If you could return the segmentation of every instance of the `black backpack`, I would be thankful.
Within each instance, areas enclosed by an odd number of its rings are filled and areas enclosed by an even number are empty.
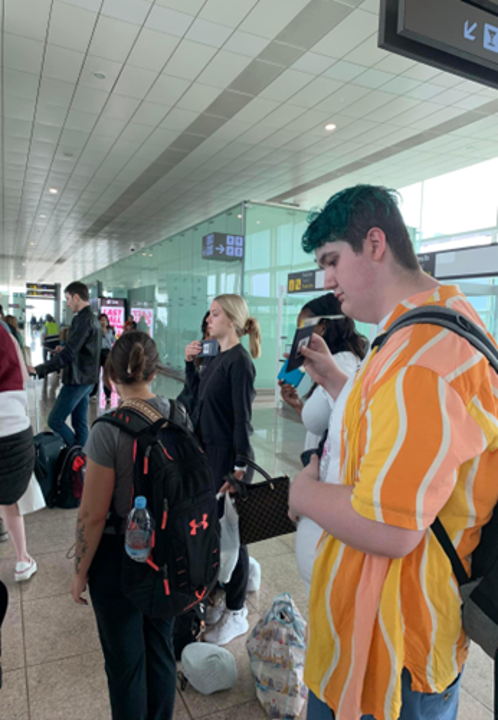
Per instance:
[[[184,407],[178,402],[170,401],[170,417],[166,419],[146,401],[129,400],[115,410],[100,417],[96,422],[108,422],[134,437],[133,465],[133,496],[145,496],[148,510],[155,523],[151,554],[146,564],[133,561],[124,551],[121,585],[124,594],[148,617],[167,619],[175,617],[189,610],[205,599],[216,584],[219,572],[220,534],[217,504],[213,483],[207,460],[197,438],[193,433]],[[133,497],[129,500],[131,509]]]
[[[47,501],[48,506],[52,507],[56,506],[61,508],[70,509],[79,507],[82,498],[84,479],[86,467],[86,457],[81,446],[75,445],[73,446],[67,446],[62,449],[57,460],[55,471],[55,482],[49,495]]]
[[[470,578],[439,518],[435,520],[431,528],[451,563],[454,574],[459,586],[462,599],[462,618],[463,626],[469,638],[477,644],[491,657],[495,660],[495,719],[498,720],[498,504],[489,522],[482,530],[480,542],[472,555],[472,573]],[[467,317],[449,308],[437,306],[424,306],[407,312],[392,324],[385,333],[376,338],[371,347],[380,350],[393,334],[403,328],[416,324],[428,324],[443,327],[464,338],[484,356],[494,370],[498,373],[498,349],[483,331]]]

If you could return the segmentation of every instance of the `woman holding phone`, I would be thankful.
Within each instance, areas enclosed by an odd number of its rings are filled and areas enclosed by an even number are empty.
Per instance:
[[[298,413],[307,431],[304,448],[303,459],[308,461],[313,452],[320,454],[320,480],[330,482],[329,471],[332,460],[339,452],[339,439],[336,432],[332,432],[332,421],[335,403],[322,386],[314,384],[309,392],[301,399],[295,386],[281,382],[281,398]],[[341,305],[332,292],[315,299],[304,305],[297,319],[297,324],[300,328],[306,319],[320,319],[313,330],[324,339],[341,370],[349,375],[354,374],[367,352],[368,341],[356,331],[354,320],[346,317],[329,321],[328,316],[342,315]],[[302,517],[299,522],[296,538],[296,559],[301,576],[309,592],[316,545],[323,532],[319,526],[308,518]]]
[[[211,468],[216,492],[228,492],[230,487],[223,479],[230,471],[237,479],[248,481],[250,477],[244,459],[253,455],[250,443],[252,411],[252,403],[255,395],[254,382],[256,373],[251,358],[259,358],[261,351],[261,337],[258,320],[250,316],[247,306],[241,295],[225,294],[219,296],[212,302],[208,322],[209,338],[218,340],[220,353],[212,359],[199,376],[197,403],[193,416],[197,433],[201,440]],[[246,546],[241,546],[238,561],[230,581],[225,587],[227,600],[217,602],[208,609],[206,622],[210,626],[204,637],[205,641],[222,646],[249,630],[245,605],[249,572],[249,558]],[[186,360],[192,363],[202,349],[202,342],[194,342],[187,347]],[[245,335],[249,336],[250,355],[239,341]]]

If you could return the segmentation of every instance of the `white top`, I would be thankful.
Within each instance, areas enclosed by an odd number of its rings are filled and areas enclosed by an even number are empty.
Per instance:
[[[340,446],[341,442],[341,427],[345,406],[354,381],[355,374],[360,365],[358,358],[352,353],[346,352],[334,355],[334,359],[342,371],[351,375],[335,402],[322,387],[317,388],[303,410],[303,423],[306,419],[304,410],[319,389],[328,402],[330,409],[328,428],[328,435],[320,465],[320,481],[339,483]],[[316,547],[323,532],[319,525],[307,517],[302,517],[299,521],[296,537],[296,560],[300,574],[309,593]]]
[[[30,426],[30,421],[28,416],[27,391],[8,391],[1,393],[0,408],[0,437],[5,437],[16,434],[25,430]]]
[[[318,448],[323,435],[329,426],[334,405],[334,401],[325,390],[322,386],[317,386],[310,397],[305,403],[302,412],[302,421],[307,431],[305,442],[304,450]],[[359,365],[358,359],[352,352],[341,352],[333,356],[339,368],[348,375],[354,374]],[[321,472],[321,479],[325,480],[325,474],[323,477]]]

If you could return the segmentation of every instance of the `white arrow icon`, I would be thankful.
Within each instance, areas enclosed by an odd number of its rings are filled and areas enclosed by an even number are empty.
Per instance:
[[[472,33],[474,33],[478,26],[478,22],[475,22],[471,25],[469,21],[465,21],[464,32],[464,38],[469,40],[472,41],[476,41],[476,36]]]
[[[223,254],[225,250],[224,246],[220,244],[220,245],[216,247],[217,252],[221,254]]]

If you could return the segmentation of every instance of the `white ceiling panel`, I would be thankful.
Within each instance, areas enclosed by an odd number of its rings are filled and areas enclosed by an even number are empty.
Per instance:
[[[218,88],[198,83],[193,83],[190,87],[178,101],[177,104],[179,108],[193,111],[202,112],[211,104],[220,93],[220,89]]]
[[[160,75],[148,94],[146,100],[153,103],[172,105],[176,104],[177,102],[191,84],[190,82],[186,80],[165,75]]]
[[[297,93],[302,88],[306,87],[314,78],[307,73],[296,71],[297,70],[287,69],[260,93],[260,97],[266,98],[277,101],[284,102]]]
[[[244,3],[237,3],[232,0],[207,0],[199,14],[199,18],[234,28],[240,24],[256,5],[259,0],[248,0]]]
[[[227,88],[235,79],[250,63],[251,59],[245,56],[220,49],[211,61],[199,76],[198,80],[200,83],[220,88]]]
[[[138,25],[142,25],[151,9],[150,3],[143,0],[104,0],[101,12],[105,15],[115,19],[124,21]]]
[[[45,56],[43,66],[43,76],[53,79],[75,84],[78,80],[82,68],[84,57],[83,53],[53,45],[48,44],[45,50]]]
[[[201,73],[216,53],[216,48],[196,42],[184,40],[176,49],[167,63],[164,69],[166,74],[192,81]]]
[[[131,65],[126,65],[120,74],[118,79],[113,89],[117,94],[141,100],[145,98],[150,89],[158,77],[158,73],[154,71],[135,67]]]
[[[309,0],[260,0],[249,14],[239,28],[244,32],[251,33],[272,39],[291,22],[294,17],[305,8]]]
[[[231,34],[224,46],[224,49],[229,51],[238,53],[255,59],[268,45],[271,40],[256,33],[249,33],[238,30]]]
[[[101,15],[96,25],[89,49],[89,53],[92,55],[121,63],[125,61],[140,31],[140,26],[103,15]]]
[[[106,91],[80,85],[79,85],[73,97],[71,106],[73,110],[85,111],[99,114],[103,109],[110,96]]]
[[[327,13],[317,24],[315,0],[18,0],[8,0],[4,32],[0,129],[5,141],[0,185],[3,201],[1,252],[11,258],[0,265],[0,283],[23,274],[31,280],[70,280],[120,257],[137,234],[149,244],[247,197],[280,198],[315,204],[330,190],[351,182],[376,180],[406,184],[422,177],[496,155],[498,128],[498,91],[389,54],[377,47],[378,0],[327,0]],[[413,138],[414,148],[400,152],[404,142]],[[119,201],[126,191],[126,211],[119,212]],[[61,191],[56,197],[48,194],[50,183]],[[337,130],[329,134],[324,127],[335,122]]]
[[[378,31],[378,18],[369,13],[360,10],[356,10],[352,12],[329,33],[314,47],[314,51],[340,59],[358,47],[365,40]]]
[[[46,33],[51,4],[51,0],[39,0],[35,4],[30,0],[16,0],[13,2],[7,2],[5,6],[5,15],[4,22],[5,30],[10,33],[37,40],[44,41]]]
[[[122,63],[115,62],[98,56],[87,55],[82,69],[80,81],[81,85],[93,88],[99,90],[110,91],[113,87],[123,67]],[[101,73],[105,76],[102,78],[95,76],[95,73]]]
[[[156,127],[165,117],[167,113],[172,106],[165,105],[146,101],[141,104],[133,117],[134,122],[152,127]]]
[[[37,96],[39,83],[39,75],[4,68],[3,74],[4,88],[5,95],[19,97],[35,101]]]
[[[40,71],[43,54],[43,42],[4,32],[3,37],[3,63],[5,67],[24,72],[38,74]]]
[[[140,105],[140,100],[133,97],[125,96],[117,94],[117,92],[113,92],[109,97],[103,111],[103,116],[125,121],[130,121]]]
[[[197,18],[192,24],[186,35],[186,39],[212,46],[216,48],[222,47],[232,33],[232,29],[218,23],[214,23]]]
[[[150,29],[175,36],[183,37],[193,21],[193,16],[156,5],[151,9],[144,26]]]
[[[48,42],[59,46],[82,52],[86,52],[97,20],[97,13],[87,10],[55,0],[53,3],[51,12],[48,38]]]

